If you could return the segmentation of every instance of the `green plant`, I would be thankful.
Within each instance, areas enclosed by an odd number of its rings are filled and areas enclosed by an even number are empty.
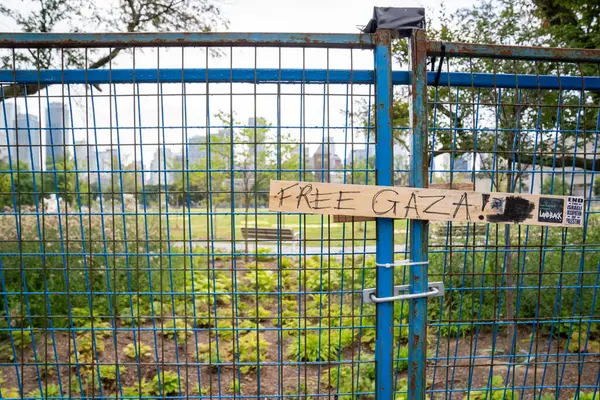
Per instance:
[[[235,379],[234,379],[229,386],[228,390],[232,393],[242,394],[243,393],[242,389],[242,385],[239,380]]]
[[[399,380],[397,386],[395,396],[395,400],[407,400],[408,398],[408,380],[405,378]]]
[[[310,361],[332,361],[337,358],[340,348],[340,344],[339,340],[336,341],[337,335],[326,332],[321,331],[317,332],[312,332],[299,336],[297,340],[295,338],[288,347],[288,356],[291,360]]]
[[[131,386],[123,387],[123,397],[144,397],[152,395],[152,386],[143,377],[139,382],[137,381]]]
[[[465,395],[464,400],[518,400],[518,394],[512,390],[507,387],[504,382],[504,378],[500,376],[493,376],[491,382],[491,386],[488,390],[470,391]]]
[[[215,341],[208,344],[197,344],[197,360],[206,363],[210,363],[214,367],[223,362],[232,362],[232,352],[230,344],[224,344],[224,341],[218,341],[219,345],[217,348],[217,342]]]
[[[138,358],[146,357],[151,355],[151,347],[145,344],[138,340],[136,343],[131,343],[124,347],[123,352],[125,355],[133,359]]]
[[[256,259],[259,261],[269,261],[274,259],[274,257],[272,254],[273,252],[274,251],[268,248],[258,248],[257,252],[256,253]]]
[[[100,379],[103,384],[110,386],[114,385],[119,377],[124,374],[126,370],[125,366],[107,365],[99,365],[99,371]]]
[[[162,370],[159,374],[155,375],[152,381],[152,393],[156,395],[165,396],[177,395],[180,393],[179,388],[179,375],[175,372]]]
[[[2,398],[6,399],[10,399],[12,398],[17,399],[22,398],[21,394],[19,389],[17,388],[4,389],[0,388],[0,394]]]
[[[195,387],[193,389],[193,393],[196,394],[203,395],[203,396],[208,394],[210,388],[208,387],[202,387],[198,382]]]
[[[333,389],[337,392],[337,397],[341,399],[356,399],[359,397],[354,393],[361,392],[374,392],[375,388],[375,366],[373,362],[362,362],[358,364],[348,365],[341,365],[337,367],[333,367],[323,373],[321,380],[322,384]],[[373,361],[366,359],[362,361]]]
[[[24,350],[28,345],[32,343],[32,336],[31,329],[32,328],[28,327],[23,329],[16,329],[11,331],[12,337],[12,343],[14,343],[14,350],[19,351]],[[14,360],[13,348],[10,341],[0,346],[0,355],[9,359],[12,361]]]
[[[408,367],[408,352],[409,354],[408,346],[400,346],[399,351],[399,359],[400,359],[396,364],[399,372],[407,371]]]
[[[174,319],[164,322],[161,330],[161,334],[170,339],[174,339],[176,335],[179,344],[182,344],[189,335],[193,334],[192,327],[183,320],[178,318],[174,318]]]
[[[237,355],[239,363],[247,363],[250,365],[244,365],[240,367],[241,374],[245,374],[255,368],[259,367],[260,360],[266,361],[269,344],[262,334],[257,335],[253,332],[240,336],[239,345],[237,348]]]
[[[40,389],[36,389],[28,393],[25,397],[36,398],[53,398],[62,396],[61,390],[59,385],[55,384],[51,384],[44,387],[41,392]]]
[[[594,400],[598,399],[599,395],[594,393],[595,392],[584,392],[580,391],[578,394],[578,396],[574,396],[569,400],[577,400],[575,399],[582,400]]]

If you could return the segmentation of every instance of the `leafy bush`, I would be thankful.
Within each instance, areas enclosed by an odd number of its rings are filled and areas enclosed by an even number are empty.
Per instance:
[[[253,332],[252,332],[240,337],[239,342],[239,346],[236,348],[237,352],[238,362],[243,363],[250,363],[250,365],[244,365],[240,367],[241,374],[245,374],[254,369],[260,367],[258,364],[260,360],[265,361],[267,356],[267,352],[270,344],[264,338],[262,334],[257,335]]]
[[[4,389],[0,388],[0,394],[2,398],[7,399],[18,399],[22,398],[21,394],[19,389],[17,388]]]
[[[160,330],[161,334],[170,339],[177,337],[178,343],[182,344],[188,336],[193,334],[192,327],[183,320],[178,318],[176,318],[164,322]]]
[[[51,384],[44,387],[41,392],[40,389],[36,389],[28,393],[25,397],[34,398],[44,398],[42,399],[51,398],[57,398],[62,396],[61,390],[59,385],[55,384]]]
[[[146,357],[151,355],[152,348],[138,340],[137,343],[130,343],[123,349],[123,353],[127,356],[133,359]]]
[[[229,386],[229,388],[228,388],[231,393],[238,394],[243,394],[242,387],[242,386],[239,380],[235,379],[234,379]]]
[[[375,392],[375,364],[367,359],[363,359],[365,362],[349,365],[342,365],[331,368],[323,373],[321,379],[321,383],[330,388],[334,389],[337,394],[337,398],[342,399],[374,398],[374,396],[361,395],[360,396],[355,393]]]
[[[144,397],[152,395],[152,385],[143,378],[139,382],[136,380],[133,385],[127,387],[123,387],[123,397]]]
[[[488,390],[472,391],[469,392],[464,396],[464,400],[518,400],[518,393],[515,392],[507,387],[504,382],[504,378],[497,376],[492,376],[491,386]]]
[[[337,359],[340,348],[340,340],[336,341],[337,335],[324,331],[317,332],[312,332],[299,336],[298,339],[294,339],[288,347],[288,357],[292,360],[308,361],[312,362],[317,361],[332,361]]]
[[[155,375],[152,381],[152,394],[159,396],[164,396],[179,395],[180,392],[179,387],[179,375],[175,372],[162,370],[159,374]]]
[[[107,365],[100,365],[99,368],[100,379],[103,384],[112,387],[120,376],[125,373],[126,369],[125,366]]]

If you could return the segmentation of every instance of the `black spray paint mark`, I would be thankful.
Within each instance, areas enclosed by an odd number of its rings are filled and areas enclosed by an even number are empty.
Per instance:
[[[521,222],[532,217],[532,213],[535,207],[534,203],[528,200],[518,196],[507,196],[505,199],[504,212],[503,214],[495,215],[487,215],[487,221],[492,223],[503,222]]]

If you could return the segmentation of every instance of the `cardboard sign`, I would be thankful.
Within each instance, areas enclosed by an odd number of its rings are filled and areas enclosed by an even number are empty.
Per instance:
[[[583,197],[520,194],[458,190],[361,185],[354,185],[272,180],[270,186],[269,211],[278,211],[333,215],[405,219],[419,219],[437,221],[454,221],[509,224],[519,224],[566,227],[581,227],[583,223],[583,209],[584,201]]]

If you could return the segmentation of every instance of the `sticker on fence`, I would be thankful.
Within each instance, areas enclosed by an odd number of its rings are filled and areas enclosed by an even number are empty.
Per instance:
[[[484,193],[465,190],[452,190],[364,185],[334,184],[325,183],[272,180],[270,186],[269,211],[311,213],[316,214],[405,219],[419,219],[437,221],[455,221],[573,227],[582,226],[584,201],[582,197],[503,193],[492,192]]]

